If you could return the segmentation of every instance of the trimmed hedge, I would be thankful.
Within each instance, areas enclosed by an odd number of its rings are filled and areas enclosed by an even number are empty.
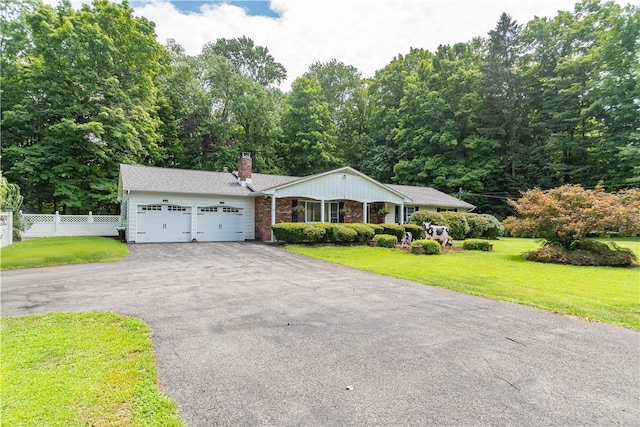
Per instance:
[[[297,223],[281,223],[275,224],[272,227],[276,241],[280,242],[289,243],[302,243],[305,239],[304,230],[309,227],[309,224]]]
[[[422,227],[424,222],[428,222],[434,225],[444,226],[448,225],[445,219],[441,213],[425,211],[417,211],[412,214],[409,220],[409,223],[416,224]]]
[[[404,225],[405,232],[410,232],[412,235],[412,239],[415,240],[423,239],[426,237],[426,233],[422,225],[415,224],[411,223],[408,223]]]
[[[359,223],[347,223],[343,225],[356,231],[357,235],[355,241],[359,243],[363,243],[365,244],[369,242],[374,237],[375,233],[374,229],[368,225]]]
[[[383,225],[371,223],[367,223],[366,225],[373,229],[375,234],[384,234],[384,227],[381,226]]]
[[[470,239],[463,242],[463,249],[468,250],[491,251],[494,245],[487,240],[474,239]]]
[[[326,234],[326,229],[320,227],[312,226],[308,226],[303,229],[304,242],[317,243],[322,242]]]
[[[489,220],[481,215],[469,213],[466,213],[465,216],[470,229],[468,233],[465,236],[465,238],[469,238],[476,239],[481,238],[486,231],[490,226]]]
[[[470,228],[466,218],[466,214],[460,213],[449,212],[445,212],[441,214],[445,220],[446,223],[444,225],[448,226],[449,230],[449,235],[452,239],[457,240],[463,240],[468,233],[470,232]]]
[[[391,248],[395,248],[398,242],[398,238],[394,235],[384,234],[378,234],[374,236],[373,240],[377,246],[382,247]]]
[[[326,243],[348,243],[356,241],[357,233],[356,231],[347,227],[343,224],[325,223],[313,223],[309,224],[305,223],[304,225],[312,227],[316,227],[321,228],[325,230],[325,235],[321,242]]]
[[[424,211],[416,211],[410,218],[409,223],[423,227],[423,222],[428,222],[433,225],[449,227],[449,236],[456,240],[462,240],[466,238],[474,238],[497,239],[503,235],[504,229],[499,220],[492,215],[486,214],[465,213],[445,212],[441,213]]]
[[[382,234],[392,235],[396,236],[396,237],[398,241],[402,240],[404,236],[405,230],[404,226],[396,224],[390,224],[382,223],[384,224],[380,224],[383,228],[383,232]]]
[[[373,228],[364,224],[355,223],[350,224],[310,223],[280,223],[272,226],[276,242],[293,244],[300,243],[354,243],[366,244],[373,238],[374,234]]]
[[[495,216],[488,214],[479,214],[483,217],[489,222],[489,226],[487,230],[483,233],[482,237],[488,239],[495,240],[504,235],[504,229],[501,223]]]
[[[441,246],[439,242],[432,240],[424,239],[426,240],[414,240],[411,245],[411,252],[416,254],[420,254],[433,255],[441,253]]]
[[[332,230],[332,238],[333,236],[332,243],[348,243],[355,242],[358,235],[356,230],[343,225],[335,225]]]

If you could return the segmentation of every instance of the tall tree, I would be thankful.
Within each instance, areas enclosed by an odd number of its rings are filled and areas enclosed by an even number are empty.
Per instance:
[[[201,81],[207,98],[209,115],[200,126],[204,160],[220,170],[224,166],[234,167],[239,151],[252,151],[254,170],[261,172],[278,172],[275,148],[281,133],[279,110],[276,104],[280,94],[279,90],[269,86],[278,82],[286,76],[283,67],[273,59],[266,48],[255,46],[250,39],[244,37],[237,40],[220,40],[215,44],[207,44],[197,59]]]
[[[335,155],[337,141],[335,127],[331,119],[328,103],[322,93],[322,88],[316,78],[300,77],[293,83],[292,91],[286,99],[287,105],[282,119],[284,132],[282,148],[287,160],[287,172],[294,175],[302,176],[326,171],[339,165],[340,161]]]
[[[401,117],[400,108],[402,100],[405,94],[405,79],[414,73],[420,68],[423,61],[431,61],[433,53],[422,49],[411,49],[408,55],[400,55],[393,59],[387,66],[376,72],[374,78],[367,82],[366,92],[367,96],[366,132],[361,139],[359,146],[359,160],[356,166],[363,172],[383,182],[390,182],[394,174],[393,167],[405,155],[399,151],[395,135],[397,126]]]
[[[286,77],[286,71],[284,67],[273,58],[266,47],[260,46],[256,46],[250,38],[243,36],[243,37],[231,39],[219,39],[214,43],[208,43],[203,47],[202,56],[220,56],[226,58],[237,73],[264,87],[272,87],[284,81]]]
[[[153,24],[143,18],[134,18],[132,9],[127,4],[117,5],[107,0],[95,0],[92,6],[86,5],[76,12],[67,0],[55,8],[39,4],[34,12],[25,15],[28,43],[14,58],[17,74],[3,78],[3,88],[8,86],[6,78],[11,80],[9,97],[3,98],[2,111],[3,141],[3,159],[6,176],[20,185],[26,197],[26,207],[34,210],[51,209],[108,212],[116,209],[116,192],[119,163],[152,162],[161,157],[159,128],[160,122],[155,112],[157,89],[153,78],[161,71],[160,60],[164,50],[155,40]]]
[[[576,5],[574,12],[561,12],[554,19],[538,18],[529,23],[523,35],[528,53],[523,57],[524,69],[523,75],[526,81],[532,130],[536,138],[542,141],[556,184],[575,183],[592,186],[602,180],[616,187],[634,182],[634,166],[640,158],[636,149],[639,143],[640,107],[637,103],[638,95],[638,54],[640,47],[639,9],[633,5],[622,8],[613,2],[602,3],[596,0],[586,0]]]
[[[333,59],[326,63],[316,62],[310,66],[304,77],[316,78],[320,84],[324,96],[327,101],[330,115],[336,129],[338,139],[336,156],[342,159],[345,163],[355,165],[358,159],[359,143],[365,129],[365,85],[360,72],[354,67]]]
[[[480,71],[479,40],[469,43],[460,43],[453,46],[440,46],[430,61],[423,61],[419,70],[406,78],[403,98],[399,109],[400,117],[394,138],[403,156],[395,165],[393,180],[399,183],[434,187],[449,193],[457,193],[460,187],[469,192],[481,192],[494,188],[494,183],[499,180],[501,165],[499,158],[500,146],[498,141],[483,137],[478,132],[478,115],[481,110],[481,102],[478,92],[482,77]]]
[[[507,14],[503,12],[494,30],[489,31],[489,37],[485,45],[482,68],[483,81],[481,93],[484,105],[483,109],[481,129],[483,136],[500,141],[503,149],[503,162],[508,168],[508,172],[514,181],[517,176],[517,165],[522,154],[521,145],[525,117],[522,104],[522,94],[517,66],[521,49],[520,38],[522,27]]]

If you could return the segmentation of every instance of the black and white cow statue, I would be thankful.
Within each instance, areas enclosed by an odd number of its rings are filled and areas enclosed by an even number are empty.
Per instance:
[[[449,243],[449,230],[447,226],[439,226],[433,225],[428,222],[424,222],[423,224],[426,234],[427,239],[439,241],[442,247],[443,247]]]

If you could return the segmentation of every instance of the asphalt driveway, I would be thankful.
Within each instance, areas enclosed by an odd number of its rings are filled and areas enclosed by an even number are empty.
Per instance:
[[[129,257],[114,263],[71,266],[2,272],[1,305],[3,316],[64,311],[112,310],[140,317],[153,328],[160,377],[168,394],[177,401],[181,416],[189,426],[234,425],[532,425],[640,425],[640,334],[634,331],[375,275],[291,254],[280,247],[254,243],[211,243],[197,244],[131,245]]]

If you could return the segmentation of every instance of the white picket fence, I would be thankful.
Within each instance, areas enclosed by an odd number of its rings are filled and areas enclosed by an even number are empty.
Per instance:
[[[0,234],[1,236],[0,247],[4,247],[13,244],[13,212],[0,212]]]
[[[88,215],[61,215],[57,212],[54,214],[34,214],[22,213],[23,220],[28,228],[21,234],[23,238],[47,237],[60,236],[118,236],[118,232],[116,228],[122,225],[120,215],[93,215],[90,211]]]

